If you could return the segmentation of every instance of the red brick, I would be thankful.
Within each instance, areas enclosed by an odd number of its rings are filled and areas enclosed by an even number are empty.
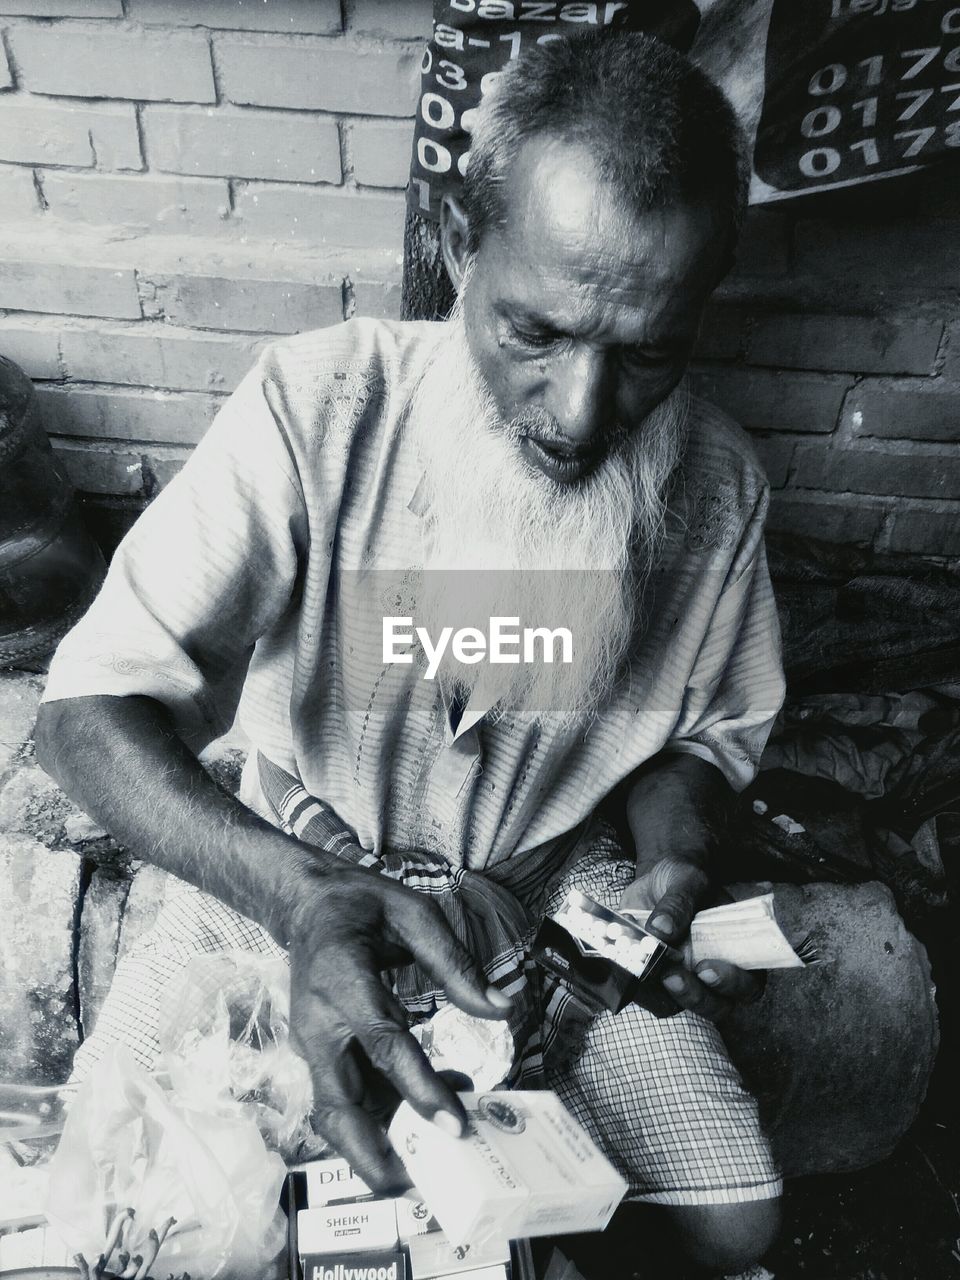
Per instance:
[[[404,202],[402,197],[327,188],[323,189],[259,184],[239,184],[235,189],[234,213],[249,234],[266,238],[327,246],[332,249],[349,248],[386,249],[401,253],[403,240]]]
[[[214,45],[223,91],[230,101],[241,104],[388,116],[412,116],[417,100],[421,51],[413,46],[395,45],[359,47],[311,37],[293,38],[269,37],[254,41],[245,37],[215,36]]]
[[[338,183],[341,179],[339,132],[335,120],[287,112],[147,106],[142,113],[147,155],[152,169],[180,173],[312,183]]]
[[[812,221],[799,223],[795,229],[796,269],[799,275],[822,279],[837,290],[884,296],[892,292],[923,295],[932,290],[956,290],[960,267],[960,223],[950,220],[917,218],[909,220],[892,220],[886,223],[853,223],[837,221]]]
[[[871,545],[880,530],[889,506],[879,502],[871,502],[860,499],[813,495],[799,495],[789,489],[773,495],[767,526],[769,530],[822,539],[829,542]]]
[[[405,189],[409,172],[414,122],[356,121],[350,127],[349,134],[354,176],[359,185]]]
[[[960,556],[960,502],[947,507],[935,508],[916,506],[897,506],[884,539],[885,549],[898,552],[950,557]]]
[[[0,218],[4,223],[32,218],[40,209],[33,173],[31,169],[0,165]]]
[[[960,386],[919,386],[915,383],[873,382],[862,383],[849,398],[844,409],[844,416],[855,435],[867,437],[954,442],[960,441]]]
[[[348,11],[348,23],[350,31],[393,38],[428,39],[432,29],[432,11],[431,0],[351,0]]]
[[[797,452],[792,480],[794,487],[879,495],[934,498],[951,498],[960,494],[960,458],[954,453],[932,454],[918,450],[829,449],[819,446],[801,446]]]
[[[0,354],[13,361],[31,378],[55,380],[61,377],[59,357],[59,336],[61,321],[27,321],[19,316],[0,318]]]
[[[753,434],[751,441],[759,457],[772,489],[782,489],[787,482],[796,446],[794,441],[782,435],[772,436]]]
[[[77,97],[200,102],[214,102],[216,97],[210,51],[206,38],[198,32],[121,32],[111,28],[77,28],[61,26],[18,27],[10,31],[12,50],[24,87],[34,92]]]
[[[115,269],[103,266],[57,262],[52,252],[44,261],[26,261],[19,257],[0,261],[0,309],[120,318],[140,318],[141,312],[135,274],[131,269]]]
[[[118,18],[123,16],[122,0],[0,0],[0,15],[23,16],[42,18],[72,17],[81,18]]]
[[[169,179],[146,175],[127,176],[74,174],[61,171],[48,171],[42,174],[42,187],[50,214],[58,218],[94,225],[114,225],[146,232],[174,234],[216,234],[231,210],[227,182],[202,179]]]
[[[759,315],[753,323],[747,357],[749,363],[784,368],[871,373],[930,374],[933,369],[944,327],[940,321],[842,315],[835,316],[790,314],[786,315]]]
[[[136,325],[64,327],[61,334],[62,361],[67,377],[88,382],[106,382],[176,390],[231,391],[252,367],[265,340],[178,328],[160,323],[142,322]],[[2,350],[3,332],[0,327],[0,346]]]
[[[401,310],[401,289],[399,283],[382,283],[359,281],[347,281],[348,306],[344,318],[356,316],[392,319],[399,319]]]
[[[340,6],[338,0],[127,0],[128,16],[137,22],[177,26],[202,26],[212,28],[274,32],[311,33],[321,35],[338,34],[341,29]]]
[[[0,99],[0,159],[27,164],[49,164],[139,171],[143,167],[134,107],[128,104],[96,105],[48,102],[18,95]]]
[[[83,442],[74,442],[55,438],[52,442],[55,454],[66,470],[69,478],[77,490],[84,493],[108,494],[120,496],[131,496],[143,493],[143,477],[140,453],[131,450],[110,448]]]
[[[109,390],[74,386],[52,388],[41,385],[38,390],[44,423],[51,434],[131,441],[136,440],[177,443],[196,443],[205,431],[224,397],[184,392],[161,392],[141,390]]]
[[[829,433],[835,429],[845,393],[852,384],[852,379],[797,373],[782,373],[756,369],[714,367],[696,369],[692,376],[694,390],[723,409],[744,427],[763,430]]]
[[[225,277],[153,274],[145,283],[145,290],[153,290],[152,315],[179,324],[202,328],[267,333],[292,333],[326,326],[342,320],[342,282],[317,283],[250,277]]]

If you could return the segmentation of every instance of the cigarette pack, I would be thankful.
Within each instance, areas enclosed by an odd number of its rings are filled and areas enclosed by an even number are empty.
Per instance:
[[[407,1103],[401,1104],[387,1133],[410,1177],[453,1245],[480,1247],[493,1239],[603,1230],[625,1193],[628,1186],[552,1092],[461,1093],[468,1120],[465,1136],[457,1140],[417,1114]]]
[[[407,1242],[411,1268],[411,1280],[424,1280],[466,1273],[470,1277],[476,1269],[505,1264],[510,1261],[510,1240],[503,1236],[494,1236],[477,1246],[467,1243],[454,1245],[443,1231],[434,1231],[411,1239]]]
[[[383,1251],[395,1248],[398,1242],[395,1200],[386,1199],[304,1208],[298,1212],[298,1237],[301,1256],[330,1253]]]
[[[347,1161],[341,1158],[330,1158],[313,1161],[303,1166],[306,1178],[307,1194],[307,1204],[312,1208],[341,1201],[354,1200],[371,1195],[369,1187],[355,1172]]]
[[[405,1254],[402,1250],[396,1250],[372,1252],[360,1254],[354,1253],[307,1255],[302,1258],[303,1280],[409,1280]]]
[[[401,1243],[407,1243],[413,1238],[432,1232],[439,1232],[439,1225],[427,1206],[415,1191],[399,1198],[395,1201],[398,1237]]]

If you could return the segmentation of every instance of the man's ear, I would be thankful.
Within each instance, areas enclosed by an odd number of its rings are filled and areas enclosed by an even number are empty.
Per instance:
[[[455,291],[459,292],[469,255],[469,220],[459,200],[451,194],[445,194],[442,201],[440,213],[441,247],[445,267]]]

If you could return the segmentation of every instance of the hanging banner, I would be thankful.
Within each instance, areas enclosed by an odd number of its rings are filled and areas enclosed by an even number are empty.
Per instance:
[[[422,216],[437,219],[443,194],[458,187],[468,161],[472,113],[503,67],[533,45],[595,28],[650,31],[687,52],[726,90],[755,149],[751,202],[760,203],[905,173],[960,151],[960,4],[955,0],[695,0],[621,0],[605,3],[534,2],[530,0],[435,0],[434,34],[424,53],[408,202]]]

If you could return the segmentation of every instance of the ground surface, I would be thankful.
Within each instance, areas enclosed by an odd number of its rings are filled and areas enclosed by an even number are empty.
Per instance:
[[[32,758],[31,733],[40,683],[35,676],[0,674],[0,906],[4,916],[3,971],[0,975],[0,1077],[19,1077],[42,1066],[55,1075],[64,1065],[38,1027],[52,1016],[66,1045],[83,1030],[84,1003],[100,996],[117,948],[123,945],[118,913],[126,905],[126,866],[117,865],[99,833],[39,773]],[[877,1167],[853,1175],[803,1179],[787,1185],[785,1230],[757,1280],[960,1280],[960,1106],[956,1097],[959,1057],[953,1030],[960,1026],[960,983],[952,943],[960,933],[950,918],[930,945],[941,1001],[943,1044],[935,1078],[921,1117],[893,1157]],[[3,985],[11,978],[9,959],[28,950],[45,983],[44,997],[24,1012]],[[642,1280],[658,1280],[669,1273],[638,1264],[635,1249],[598,1248],[594,1238],[591,1253],[602,1264],[595,1274],[609,1280],[635,1276]],[[24,894],[24,880],[49,848],[56,851],[43,893]],[[33,930],[41,950],[23,943],[39,910],[46,912],[43,928]],[[91,855],[106,850],[107,873],[90,873]],[[71,891],[83,889],[84,916],[69,907]],[[17,1023],[12,1034],[7,1019],[12,1015]]]

